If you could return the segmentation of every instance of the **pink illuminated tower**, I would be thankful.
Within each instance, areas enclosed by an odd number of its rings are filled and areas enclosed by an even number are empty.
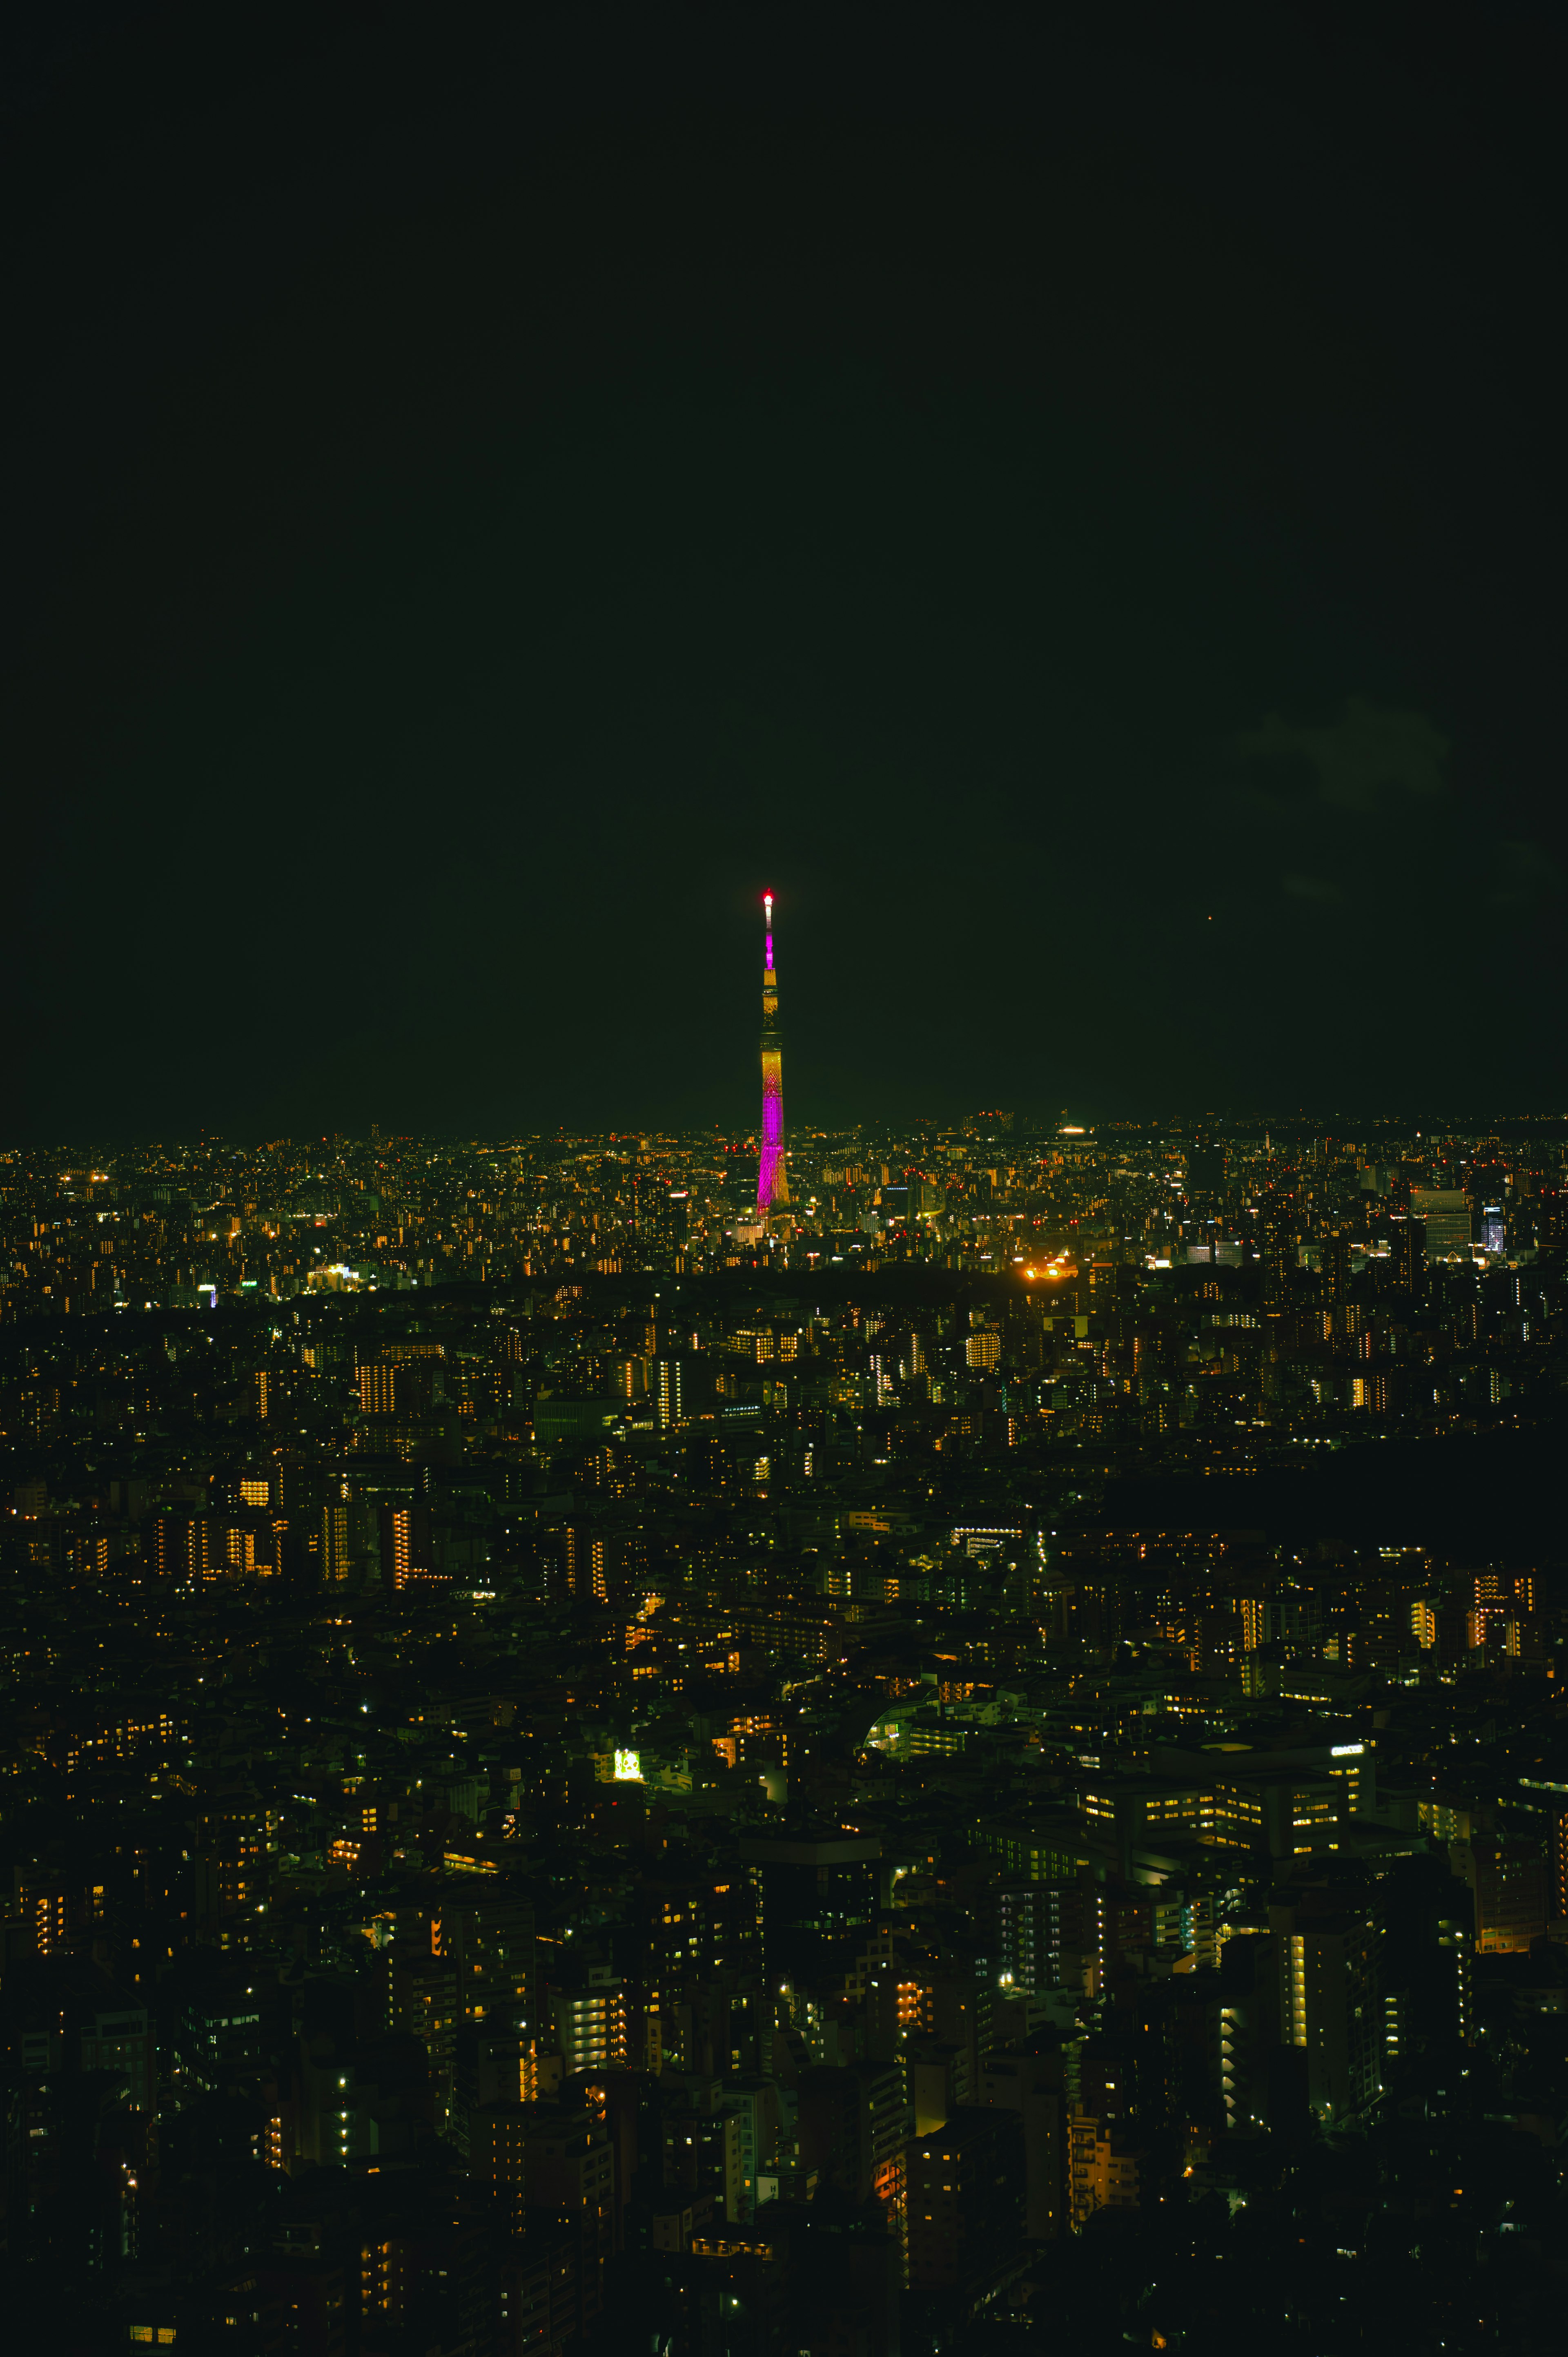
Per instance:
[[[778,975],[775,964],[772,923],[773,895],[764,895],[766,932],[761,1058],[763,1091],[761,1146],[757,1191],[757,1211],[765,1219],[774,1219],[789,1207],[788,1172],[783,1143],[781,1063],[781,1037],[779,1025]]]

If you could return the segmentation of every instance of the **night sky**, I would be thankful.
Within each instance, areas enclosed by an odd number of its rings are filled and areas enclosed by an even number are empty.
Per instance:
[[[1555,9],[1086,9],[1087,31],[1048,9],[668,7],[48,10],[5,36],[5,1142],[411,1129],[471,1134],[756,1119],[761,889],[778,894],[788,1116],[795,1125],[966,1111],[1561,1110],[1563,1102],[1563,21]]]

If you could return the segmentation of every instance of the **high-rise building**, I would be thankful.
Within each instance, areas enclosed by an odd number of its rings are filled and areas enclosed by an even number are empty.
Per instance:
[[[1323,1255],[1323,1272],[1330,1298],[1337,1301],[1344,1300],[1348,1294],[1350,1271],[1348,1237],[1342,1232],[1336,1232],[1326,1240]]]
[[[1279,1963],[1279,2002],[1282,2042],[1306,2050],[1308,2104],[1319,2118],[1335,2126],[1367,2113],[1381,2091],[1382,2029],[1379,2003],[1376,1926],[1365,1908],[1316,1919],[1286,1906],[1270,1909]]]
[[[320,1511],[318,1554],[320,1577],[324,1584],[335,1584],[349,1579],[351,1566],[351,1535],[349,1510],[346,1503],[332,1501],[323,1505]]]
[[[602,2273],[613,2243],[615,2195],[614,2157],[608,2135],[596,2112],[554,2102],[511,2103],[503,2101],[478,2107],[469,2125],[469,2176],[489,2188],[518,2227],[532,2223],[530,2213],[541,2213],[573,2231],[579,2268],[580,2321],[585,2324],[602,2308]]]
[[[557,2041],[569,2076],[582,2072],[625,2066],[628,2053],[627,1999],[622,1986],[602,1969],[590,1973],[588,1986],[562,1989],[553,1994],[553,2007]]]
[[[394,1590],[400,1590],[409,1584],[417,1543],[415,1530],[417,1510],[411,1505],[399,1507],[386,1506],[380,1510],[383,1577]]]
[[[809,1982],[818,1979],[875,1920],[882,1878],[880,1836],[824,1828],[816,1834],[775,1835],[756,1833],[742,1836],[739,1852],[758,1897],[765,1970],[771,1977]]]
[[[897,2202],[903,2191],[902,2160],[912,2123],[898,2061],[816,2066],[800,2073],[798,2091],[798,2138],[801,2167],[858,2204],[872,2197]]]
[[[567,1587],[572,1595],[603,1603],[607,1598],[609,1575],[615,1545],[612,1534],[581,1524],[567,1525],[564,1534],[564,1553]]]
[[[1396,1281],[1401,1289],[1414,1294],[1424,1288],[1424,1232],[1418,1217],[1395,1214],[1392,1229],[1392,1259]]]
[[[1475,1901],[1475,1947],[1479,1953],[1526,1953],[1545,1935],[1548,1899],[1553,1878],[1544,1844],[1537,1837],[1505,1842],[1478,1833],[1468,1839],[1450,1843],[1450,1860],[1456,1876],[1467,1885]]]
[[[1066,2206],[1066,2101],[1063,2090],[1063,2064],[1058,2052],[992,2052],[983,2065],[980,2087],[981,2102],[1018,2113],[1024,2131],[1026,2181],[1025,2234],[1032,2241],[1056,2238],[1064,2229]]]
[[[1412,1189],[1411,1215],[1425,1223],[1425,1256],[1428,1263],[1455,1254],[1467,1255],[1471,1242],[1471,1213],[1468,1197],[1460,1189]]]
[[[910,2289],[955,2311],[953,2321],[972,2316],[991,2302],[1012,2276],[1024,2273],[1026,2172],[1021,2112],[999,2104],[961,2107],[943,2126],[912,2141],[908,2153],[908,2239]]]
[[[772,894],[764,895],[766,932],[761,1058],[763,1094],[761,1143],[757,1192],[757,1211],[765,1221],[789,1209],[788,1174],[783,1142],[781,1065],[781,1036],[779,1025],[778,982],[772,931]]]
[[[386,1364],[363,1364],[357,1369],[357,1378],[360,1408],[365,1414],[390,1415],[395,1412],[395,1369]]]
[[[1219,1194],[1224,1191],[1227,1171],[1226,1147],[1223,1141],[1213,1139],[1203,1132],[1195,1136],[1187,1155],[1187,1175],[1188,1190],[1195,1193]]]
[[[1076,1882],[1032,1881],[1004,1885],[996,1897],[998,1959],[1006,1987],[1025,1993],[1064,1986],[1081,1986],[1088,1947],[1083,1889]]]
[[[686,1419],[684,1371],[682,1361],[677,1357],[659,1359],[655,1363],[655,1383],[658,1423],[661,1428],[679,1426]]]

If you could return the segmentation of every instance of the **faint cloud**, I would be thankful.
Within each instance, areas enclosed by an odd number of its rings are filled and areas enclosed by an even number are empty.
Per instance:
[[[1504,841],[1498,846],[1493,887],[1487,896],[1488,904],[1495,907],[1525,907],[1562,888],[1563,880],[1561,871],[1538,845],[1524,841]]]
[[[1347,904],[1347,896],[1342,888],[1329,880],[1296,874],[1287,874],[1283,880],[1284,892],[1290,897],[1320,905],[1339,907]]]
[[[1349,811],[1370,811],[1399,794],[1423,799],[1444,794],[1449,743],[1425,714],[1380,706],[1362,696],[1348,699],[1338,720],[1323,727],[1298,727],[1272,713],[1257,729],[1238,735],[1233,747],[1239,758],[1262,766],[1263,775],[1256,781],[1266,791],[1285,788],[1305,770],[1314,777],[1319,801]],[[1334,888],[1303,890],[1301,897],[1323,897]]]

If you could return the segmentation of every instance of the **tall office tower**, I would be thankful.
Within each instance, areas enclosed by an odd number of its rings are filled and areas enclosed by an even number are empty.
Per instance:
[[[789,1209],[789,1194],[786,1159],[784,1155],[781,1075],[781,1039],[778,1017],[778,985],[772,931],[772,894],[765,894],[766,950],[763,991],[763,1024],[760,1045],[763,1090],[762,1136],[757,1190],[757,1211],[765,1219]]]
[[[1411,1194],[1411,1216],[1425,1223],[1425,1258],[1428,1264],[1452,1256],[1467,1256],[1471,1242],[1471,1212],[1469,1200],[1461,1189],[1412,1189]]]
[[[1423,1290],[1425,1280],[1424,1228],[1416,1217],[1396,1213],[1392,1228],[1392,1260],[1397,1282],[1401,1288],[1414,1294]]]

